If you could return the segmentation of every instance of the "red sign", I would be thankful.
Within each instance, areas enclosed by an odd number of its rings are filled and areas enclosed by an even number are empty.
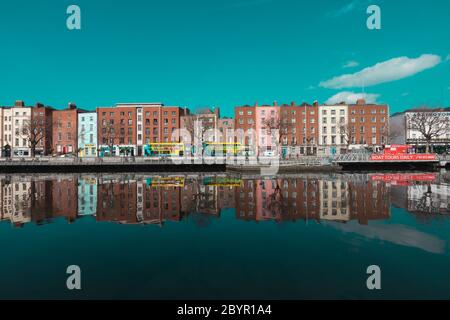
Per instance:
[[[438,160],[437,156],[434,154],[375,154],[371,156],[371,160],[374,161],[434,161]]]
[[[395,182],[401,184],[407,182],[413,181],[420,182],[433,182],[437,180],[437,174],[429,173],[431,174],[404,174],[400,173],[398,174],[379,174],[371,175],[371,180],[374,181],[391,182]]]

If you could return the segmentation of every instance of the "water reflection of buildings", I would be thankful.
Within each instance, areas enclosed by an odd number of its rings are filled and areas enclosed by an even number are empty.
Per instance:
[[[408,211],[415,213],[438,214],[450,214],[450,185],[444,184],[426,183],[428,184],[417,184],[409,186],[407,191],[408,201]]]
[[[196,176],[183,175],[177,176],[148,176],[129,174],[115,175],[96,175],[38,176],[29,178],[14,176],[7,176],[0,179],[0,220],[8,220],[17,227],[29,222],[40,225],[47,223],[56,218],[63,218],[70,222],[88,216],[94,217],[98,222],[113,222],[123,224],[151,224],[162,225],[168,221],[178,222],[191,216],[202,217],[220,218],[223,210],[234,209],[236,219],[250,221],[265,221],[288,222],[303,220],[343,222],[356,221],[361,224],[367,224],[372,220],[381,220],[390,218],[391,196],[394,186],[399,185],[403,188],[407,188],[405,203],[407,209],[413,212],[447,213],[449,209],[450,188],[448,184],[423,182],[407,183],[398,180],[414,181],[413,178],[361,174],[309,175],[298,177],[282,177],[275,179],[267,179],[259,177],[244,179],[224,175]]]
[[[84,216],[95,215],[97,210],[97,178],[90,176],[81,176],[78,180],[78,216]]]
[[[2,205],[0,210],[1,220],[8,220],[16,226],[21,226],[26,223],[31,222],[31,183],[26,181],[18,181],[14,183],[7,179],[6,180],[2,180],[0,184],[1,188]]]
[[[240,200],[236,202],[236,214],[238,219],[262,221],[270,219],[278,221],[285,221],[306,220],[347,222],[351,220],[357,220],[362,224],[367,224],[369,220],[387,219],[390,215],[389,188],[384,184],[371,182],[365,174],[359,179],[338,176],[334,178],[325,177],[319,178],[315,177],[295,179],[259,180],[248,180],[244,181],[242,188],[236,190],[236,198]]]

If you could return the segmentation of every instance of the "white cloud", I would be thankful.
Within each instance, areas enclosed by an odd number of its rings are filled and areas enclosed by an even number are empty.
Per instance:
[[[359,66],[359,62],[355,61],[347,61],[343,66],[343,68],[351,68]]]
[[[365,93],[357,93],[345,91],[336,94],[330,98],[326,101],[326,104],[332,105],[337,104],[341,102],[344,102],[348,104],[355,104],[358,99],[365,99],[367,103],[376,103],[377,98],[381,95],[377,94]]]
[[[391,59],[377,64],[352,74],[347,74],[335,77],[326,81],[321,82],[319,85],[326,88],[338,89],[354,87],[371,86],[379,84],[398,80],[412,76],[423,71],[434,67],[439,64],[442,60],[440,56],[429,54],[424,54],[417,58],[400,57]]]
[[[448,54],[445,61],[449,61],[450,59],[450,54]]]
[[[327,225],[347,233],[353,233],[361,235],[368,239],[374,239],[395,244],[396,245],[416,248],[428,252],[438,254],[442,254],[446,252],[447,242],[430,234],[415,230],[404,225],[393,224],[385,225],[376,225],[364,226],[357,224],[327,223]]]
[[[404,97],[409,96],[409,92],[404,92],[406,93],[402,93],[401,96]]]
[[[369,0],[354,0],[341,7],[335,11],[329,12],[325,15],[328,17],[336,18],[347,14],[355,10],[363,9],[363,8],[367,6],[370,2]]]

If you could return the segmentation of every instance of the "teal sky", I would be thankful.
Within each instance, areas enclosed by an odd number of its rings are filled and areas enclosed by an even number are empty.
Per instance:
[[[70,100],[87,109],[123,102],[162,102],[168,105],[187,106],[192,109],[207,106],[220,106],[225,115],[232,115],[234,106],[255,103],[318,101],[323,102],[341,92],[362,93],[362,85],[342,87],[334,82],[331,88],[325,81],[346,74],[353,74],[382,62],[403,57],[397,61],[368,71],[367,77],[375,81],[373,86],[368,79],[364,90],[372,99],[389,104],[393,113],[418,105],[450,106],[450,0],[421,1],[401,0],[378,1],[354,0],[321,0],[309,1],[287,0],[90,0],[17,0],[0,2],[0,105],[11,105],[17,98],[32,104],[38,101],[59,108],[65,107]],[[379,4],[382,15],[382,29],[374,32],[366,28],[366,9],[369,4]],[[81,7],[82,30],[70,31],[66,28],[66,9],[72,3]],[[405,68],[407,75],[392,81],[399,72],[396,68]]]

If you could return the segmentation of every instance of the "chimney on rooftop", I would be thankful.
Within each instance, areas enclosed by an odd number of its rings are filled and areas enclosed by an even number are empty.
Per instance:
[[[357,100],[356,104],[359,105],[365,105],[366,103],[365,99],[363,98],[361,98]]]
[[[16,100],[14,106],[15,107],[24,107],[25,105],[24,101],[20,100]]]
[[[276,99],[273,103],[273,106],[277,106],[278,105]]]
[[[291,104],[292,107],[296,106],[296,102],[292,101]]]
[[[76,104],[71,102],[68,104],[68,109],[71,110],[73,110],[77,108]]]
[[[35,105],[36,108],[40,108],[44,107],[44,104],[43,104],[39,102],[38,101]]]
[[[316,99],[313,103],[314,106],[317,107],[319,106],[318,102]]]
[[[217,118],[220,118],[220,108],[218,107],[214,107],[214,112]]]

